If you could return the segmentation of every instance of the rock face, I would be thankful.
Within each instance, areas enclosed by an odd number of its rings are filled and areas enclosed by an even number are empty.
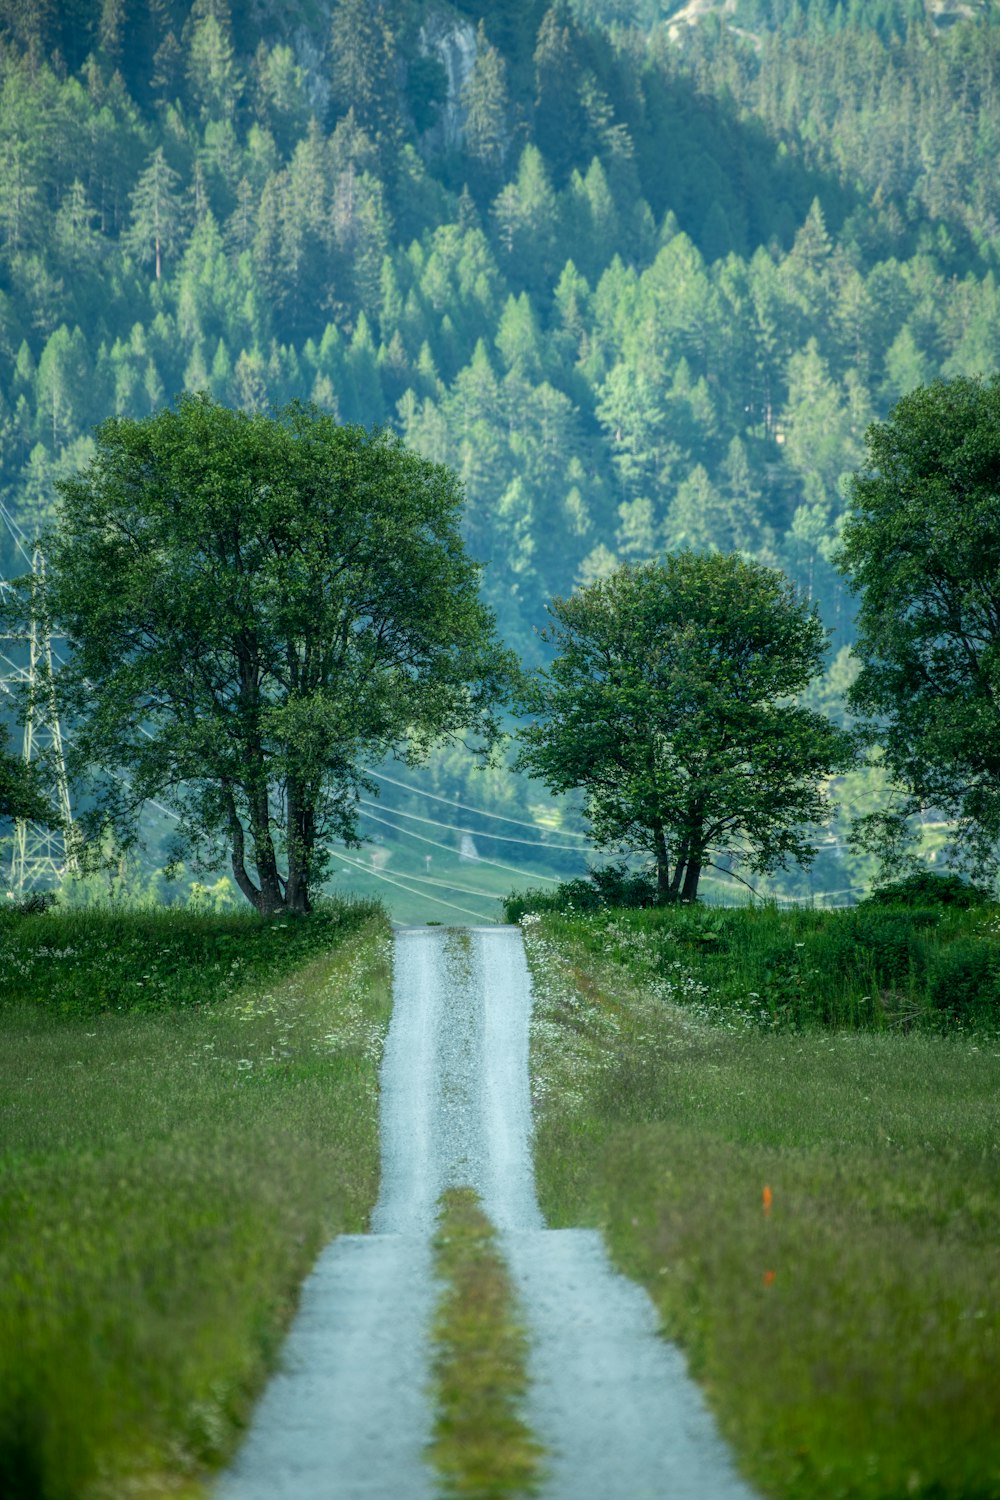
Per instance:
[[[331,90],[328,74],[327,51],[327,41],[332,5],[323,2],[320,6],[321,19],[313,26],[299,26],[293,32],[290,41],[294,51],[297,64],[302,68],[310,107],[319,119],[323,119],[329,107]]]
[[[447,97],[432,128],[420,139],[421,150],[429,153],[457,150],[462,144],[465,115],[460,96],[476,60],[476,27],[447,4],[429,5],[417,37],[420,54],[438,59],[447,76]],[[314,0],[308,23],[301,21],[301,11],[292,16],[274,0],[255,0],[249,11],[260,37],[279,38],[293,48],[296,63],[302,70],[310,109],[322,120],[329,109],[331,93],[328,47],[331,19],[337,0]]]
[[[426,55],[436,57],[445,69],[448,83],[447,98],[431,131],[427,132],[428,145],[448,151],[458,148],[462,142],[465,112],[461,102],[461,93],[475,62],[476,52],[476,32],[471,23],[443,11],[434,11],[419,30],[420,50]]]
[[[247,0],[243,29],[244,43],[252,53],[260,39],[269,45],[279,41],[292,48],[296,63],[302,70],[309,107],[321,122],[325,117],[330,103],[331,88],[329,79],[328,48],[331,19],[338,0],[312,0],[308,7],[308,21],[302,5],[281,0]]]

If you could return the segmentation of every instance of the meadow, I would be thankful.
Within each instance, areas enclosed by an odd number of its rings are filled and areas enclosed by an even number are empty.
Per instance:
[[[265,923],[251,916],[214,917],[178,912],[79,911],[0,917],[0,1447],[0,1493],[10,1500],[61,1500],[200,1495],[205,1480],[233,1451],[252,1404],[274,1364],[303,1279],[319,1250],[335,1233],[363,1230],[378,1184],[377,1074],[391,1003],[389,924],[375,903],[337,903],[305,920]]]
[[[887,985],[879,957],[858,938],[861,914],[692,911],[528,914],[521,918],[537,993],[532,1045],[536,1168],[541,1204],[551,1226],[600,1226],[619,1267],[648,1287],[667,1335],[679,1341],[748,1479],[772,1500],[994,1500],[1000,1493],[1000,1108],[1000,1042],[982,1003],[949,1005],[932,959],[931,922],[908,926],[905,912],[885,913],[882,930],[897,933],[896,978]],[[996,910],[938,915],[936,948],[996,952]]]

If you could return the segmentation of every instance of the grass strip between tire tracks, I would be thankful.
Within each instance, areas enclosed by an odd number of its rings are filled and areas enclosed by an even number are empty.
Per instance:
[[[779,1033],[706,1018],[703,994],[691,1008],[654,993],[619,946],[618,962],[600,956],[576,919],[527,917],[522,923],[537,996],[532,1041],[536,1171],[542,1208],[552,1227],[600,1226],[618,1267],[648,1287],[667,1333],[681,1344],[748,1479],[773,1500],[996,1500],[1000,1493],[1000,1212],[998,1144],[998,1048],[995,1038],[836,1032],[817,1027]]]
[[[151,945],[176,949],[182,1005],[172,1008],[166,966],[154,1005],[140,989],[141,1008],[130,1006],[114,940],[90,914],[34,919],[0,934],[9,936],[28,985],[25,1004],[9,991],[0,1013],[0,1488],[5,1500],[106,1500],[201,1495],[205,1479],[229,1457],[280,1349],[302,1282],[321,1247],[337,1233],[363,1231],[379,1185],[378,1068],[391,1005],[391,941],[387,921],[370,907],[293,931],[247,929],[250,956],[237,986],[229,976],[241,950],[229,942],[238,924],[197,919],[191,961],[184,963],[186,923],[178,916],[138,923]],[[95,983],[125,997],[103,1011],[88,997],[89,949],[99,956]],[[253,973],[254,946],[263,949],[263,975]],[[203,953],[209,962],[204,982],[195,973]],[[113,923],[131,941],[126,915]],[[38,978],[43,965],[54,972],[47,987]]]
[[[517,1301],[508,1271],[498,1247],[496,1232],[472,1189],[453,1188],[441,1195],[439,1225],[433,1242],[436,1271],[443,1284],[434,1327],[434,1369],[437,1409],[433,1440],[428,1455],[440,1477],[442,1493],[457,1500],[509,1500],[538,1494],[544,1451],[521,1418],[520,1408],[527,1389],[527,1337],[518,1319]]]

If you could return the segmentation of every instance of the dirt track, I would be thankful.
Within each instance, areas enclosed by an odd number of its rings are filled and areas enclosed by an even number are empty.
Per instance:
[[[267,1390],[238,1459],[217,1488],[217,1500],[420,1500],[435,1493],[434,1477],[420,1456],[432,1426],[427,1333],[435,1296],[429,1245],[438,1195],[447,1186],[472,1185],[502,1235],[532,1341],[532,1390],[526,1416],[550,1454],[545,1500],[750,1500],[675,1349],[658,1337],[654,1310],[644,1292],[611,1270],[596,1232],[546,1230],[537,1205],[531,1165],[528,1036],[531,996],[520,932],[515,928],[404,929],[397,934],[394,1014],[382,1070],[382,1189],[369,1236],[340,1237],[323,1253],[304,1289],[302,1305],[284,1354],[283,1369]]]

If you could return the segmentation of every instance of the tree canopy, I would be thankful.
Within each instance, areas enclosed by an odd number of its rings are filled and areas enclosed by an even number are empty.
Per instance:
[[[991,6],[925,6],[922,0],[742,0],[724,15],[710,6],[673,25],[682,0],[470,0],[282,6],[203,0],[10,1],[0,15],[0,577],[14,576],[51,514],[55,481],[90,458],[93,426],[109,414],[142,419],[179,390],[207,390],[219,402],[255,413],[309,399],[344,423],[386,423],[413,449],[459,473],[467,498],[463,530],[503,637],[534,664],[546,599],[677,547],[741,551],[782,570],[819,605],[841,648],[854,638],[850,592],[831,562],[845,505],[845,477],[862,463],[864,429],[918,383],[1000,369],[1000,173],[1000,29]],[[821,881],[838,890],[867,875],[832,843],[820,854]],[[476,766],[449,758],[446,790],[471,794]]]
[[[0,821],[29,821],[52,827],[56,822],[56,815],[43,790],[37,766],[26,762],[11,752],[7,732],[0,725]]]
[[[367,786],[364,766],[394,750],[415,761],[435,742],[469,731],[488,747],[497,736],[496,710],[514,669],[478,596],[478,571],[459,538],[462,489],[451,471],[408,451],[388,432],[341,425],[314,407],[294,404],[271,415],[230,410],[205,397],[188,396],[141,421],[114,417],[99,427],[94,459],[74,478],[61,481],[58,521],[48,542],[47,611],[66,633],[71,660],[60,676],[59,695],[75,714],[75,767],[97,778],[99,812],[127,839],[144,799],[166,795],[179,813],[182,847],[210,861],[226,848],[238,888],[262,911],[307,910],[332,837],[354,840],[356,789]]]
[[[826,816],[821,780],[853,762],[853,741],[819,714],[789,701],[821,670],[827,636],[815,612],[778,571],[733,555],[680,553],[659,562],[624,568],[549,606],[553,623],[545,634],[557,653],[550,668],[538,671],[528,703],[535,720],[521,731],[520,764],[556,791],[582,787],[597,842],[643,850],[655,856],[660,899],[695,900],[704,867],[744,865],[754,871],[770,871],[789,859],[808,863],[814,852],[807,833]]]
[[[868,429],[866,465],[852,478],[841,560],[859,597],[857,655],[862,667],[848,695],[854,709],[872,719],[871,732],[883,745],[888,769],[910,796],[909,808],[937,806],[957,821],[952,848],[977,868],[995,868],[1000,825],[1000,376],[988,380],[961,378],[920,387],[898,402],[887,420]]]

